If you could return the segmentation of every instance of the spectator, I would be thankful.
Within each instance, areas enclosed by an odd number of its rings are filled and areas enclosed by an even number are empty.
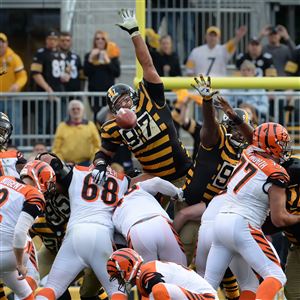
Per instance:
[[[4,33],[0,33],[0,67],[2,75],[0,78],[0,92],[20,92],[25,85],[27,81],[27,74],[25,70],[24,71],[24,66],[22,61],[20,57],[8,46],[8,41],[7,37]]]
[[[271,54],[266,52],[262,54],[262,47],[261,43],[259,39],[255,37],[254,37],[250,39],[248,46],[248,52],[239,54],[237,58],[236,65],[237,69],[240,69],[241,64],[246,60],[252,61],[253,65],[254,63],[256,67],[256,76],[276,76],[277,74],[276,70],[273,63],[273,59]]]
[[[190,54],[186,64],[186,69],[187,75],[193,76],[194,75],[203,74],[213,76],[226,76],[226,66],[229,60],[232,56],[239,41],[243,38],[247,31],[247,27],[243,26],[238,29],[234,38],[230,40],[225,44],[221,46],[219,43],[221,35],[221,32],[219,28],[214,26],[212,26],[207,29],[205,39],[207,44],[194,48]]]
[[[158,51],[152,51],[151,54],[155,68],[160,76],[172,77],[175,76],[180,76],[182,75],[178,56],[174,51],[173,53],[172,44],[172,40],[171,36],[167,35],[162,37],[161,37],[159,41],[160,42],[159,46]]]
[[[290,76],[300,76],[300,45],[298,45],[294,51],[293,51],[291,59],[286,63],[285,68],[285,72]]]
[[[278,76],[286,76],[284,69],[287,62],[291,57],[292,51],[294,50],[295,46],[294,42],[290,38],[288,33],[285,27],[281,25],[274,27],[267,26],[261,31],[260,38],[268,35],[268,44],[263,47],[263,53],[269,53],[272,55],[275,68],[276,68]],[[287,45],[280,43],[281,39],[285,41]]]
[[[33,58],[33,62],[31,66],[31,71],[33,80],[36,85],[35,89],[38,91],[45,91],[49,93],[56,91],[64,91],[64,80],[65,68],[62,68],[64,59],[65,55],[58,50],[58,45],[59,37],[57,31],[50,31],[46,37],[46,46],[39,49]]]
[[[84,119],[84,107],[82,102],[78,100],[71,100],[68,105],[69,119],[65,122],[61,122],[58,126],[55,134],[52,151],[67,163],[74,163],[88,166],[92,160],[95,154],[100,148],[100,139],[98,131],[94,123]]]
[[[49,151],[47,150],[47,146],[44,142],[40,141],[38,141],[34,144],[32,153],[29,155],[28,160],[29,161],[31,161],[35,159],[38,154],[43,153]]]
[[[233,107],[238,107],[242,103],[247,103],[255,107],[256,110],[259,117],[260,121],[265,121],[269,111],[269,101],[264,89],[251,89],[251,92],[247,89],[237,89],[233,92],[241,93],[245,93],[245,95],[240,95],[228,97],[228,100]],[[246,77],[251,77],[255,76],[256,71],[256,67],[251,61],[245,60],[240,67],[241,76]]]
[[[26,84],[27,80],[27,74],[24,68],[23,63],[21,59],[8,45],[8,41],[7,37],[4,33],[0,33],[0,67],[1,71],[0,82],[0,92],[20,92]],[[0,111],[1,111],[8,115],[14,127],[14,133],[20,136],[21,132],[21,120],[20,116],[21,112],[21,102],[17,100],[11,99],[7,101],[0,101]],[[20,141],[15,139],[15,143],[19,145]]]
[[[84,72],[88,79],[88,91],[94,91],[105,92],[115,83],[115,79],[120,76],[120,63],[119,59],[120,51],[116,44],[108,40],[108,36],[105,32],[98,30],[94,36],[93,44],[93,48],[90,52],[85,55],[84,64]],[[105,96],[103,97],[101,103],[99,98],[94,100],[95,103],[90,103],[93,109],[95,117],[101,107],[106,104]]]
[[[240,108],[244,110],[248,113],[249,121],[250,121],[250,125],[254,128],[256,128],[259,124],[260,126],[258,119],[257,113],[255,107],[253,105],[244,102],[239,105],[239,109]]]
[[[65,73],[62,77],[62,81],[64,85],[64,91],[81,91],[81,84],[80,75],[83,75],[82,70],[82,65],[80,57],[75,53],[71,51],[72,43],[72,35],[68,32],[61,32],[59,39],[59,47],[61,54],[65,60]]]
[[[157,51],[159,47],[160,43],[160,35],[157,33],[151,28],[146,28],[145,31],[145,40],[148,48],[151,54],[152,51]]]

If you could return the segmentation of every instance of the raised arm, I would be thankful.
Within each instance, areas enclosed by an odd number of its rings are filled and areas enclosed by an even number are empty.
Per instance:
[[[143,69],[143,76],[145,80],[151,83],[160,83],[162,82],[155,68],[150,54],[146,44],[144,40],[140,34],[138,24],[136,19],[134,10],[122,9],[119,13],[123,21],[122,23],[115,24],[122,29],[126,31],[130,34],[135,50],[136,56]]]
[[[182,196],[182,190],[178,188],[168,181],[162,179],[158,177],[153,177],[155,178],[149,179],[147,180],[139,183],[140,187],[150,194],[155,195],[158,193],[175,198],[179,198],[177,199],[183,201]]]
[[[219,125],[216,119],[215,114],[215,110],[213,104],[213,96],[219,92],[211,90],[211,81],[209,76],[206,82],[202,74],[200,74],[200,80],[195,77],[196,86],[192,84],[193,88],[197,90],[197,91],[203,99],[203,122],[202,127],[200,133],[201,144],[205,147],[212,147],[217,144],[218,140],[220,136],[219,129]]]
[[[248,143],[249,144],[253,143],[252,142],[253,134],[253,128],[244,120],[240,119],[236,112],[234,110],[229,103],[224,97],[218,96],[217,99],[218,103],[218,107],[223,110],[225,114],[229,117],[229,119],[233,121],[242,135],[244,136]]]

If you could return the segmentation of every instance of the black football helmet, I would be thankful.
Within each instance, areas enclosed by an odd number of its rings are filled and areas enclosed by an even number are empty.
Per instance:
[[[131,107],[127,107],[131,109],[137,104],[138,96],[135,90],[128,85],[120,83],[112,86],[111,86],[107,92],[107,102],[111,112],[116,115],[117,111],[123,106],[118,107],[118,99],[120,99],[120,97],[124,95],[128,95],[129,99],[133,102],[132,103]]]
[[[5,113],[1,112],[0,113],[0,148],[6,148],[6,146],[12,133],[13,129],[13,127],[8,117]]]
[[[243,135],[239,132],[234,123],[224,112],[221,123],[226,128],[227,132],[227,133],[230,137],[230,141],[233,146],[238,147],[242,147],[246,145],[246,141]],[[250,122],[248,113],[244,110],[239,108],[234,108],[234,110],[238,116],[240,118],[245,122],[249,124],[250,126]]]
[[[290,177],[290,185],[300,185],[300,156],[292,156],[289,160],[283,163],[282,165],[287,171]]]

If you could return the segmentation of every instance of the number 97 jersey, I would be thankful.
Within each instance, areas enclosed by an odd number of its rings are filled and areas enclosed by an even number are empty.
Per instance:
[[[72,179],[68,190],[70,203],[71,212],[67,230],[68,230],[74,225],[80,223],[93,223],[107,226],[113,229],[112,216],[113,211],[119,200],[127,190],[129,186],[129,181],[127,177],[116,172],[108,167],[106,174],[107,178],[103,186],[99,186],[93,182],[91,171],[87,167],[75,166],[73,169]]]

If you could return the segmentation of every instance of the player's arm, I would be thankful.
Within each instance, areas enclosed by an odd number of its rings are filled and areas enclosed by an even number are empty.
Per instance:
[[[288,178],[285,174],[277,173],[273,173],[268,177],[267,182],[272,184],[268,190],[268,195],[270,204],[271,218],[273,224],[277,227],[284,227],[293,225],[300,222],[300,215],[293,215],[289,213],[286,209],[286,189],[288,185]]]
[[[196,84],[191,86],[202,96],[203,100],[203,122],[202,127],[200,133],[201,144],[205,147],[212,147],[216,145],[220,137],[219,128],[219,124],[216,119],[215,114],[215,110],[213,104],[213,96],[219,92],[211,90],[211,81],[209,76],[207,82],[204,79],[203,75],[200,73],[200,80],[195,77]]]
[[[227,116],[228,116],[230,120],[234,122],[234,123],[245,138],[247,140],[248,144],[252,144],[253,134],[253,128],[246,122],[238,116],[229,103],[224,97],[218,95],[217,100],[218,105],[217,103],[218,108],[222,109]]]
[[[180,201],[184,201],[183,197],[183,193],[181,189],[179,188],[178,188],[168,181],[162,179],[158,177],[155,177],[139,183],[140,187],[147,192],[155,196],[158,192],[159,193],[163,195],[169,196],[175,199]]]
[[[41,214],[44,207],[45,201],[43,198],[43,196],[32,191],[31,191],[26,195],[26,199],[24,202],[23,207],[14,230],[13,241],[13,250],[15,254],[17,265],[17,269],[20,275],[20,279],[24,279],[27,273],[27,269],[24,265],[24,249],[27,242],[27,238],[29,230],[32,226],[36,217]]]
[[[162,82],[155,68],[150,54],[147,46],[144,40],[140,34],[137,21],[135,17],[135,14],[133,10],[126,9],[122,9],[119,13],[124,22],[117,24],[120,28],[126,31],[130,34],[135,50],[136,56],[143,69],[143,76],[146,81],[152,83],[162,83]]]
[[[187,221],[200,221],[202,215],[206,208],[205,202],[201,202],[191,206],[184,208],[177,212],[173,222],[173,226],[178,233],[181,229]]]

